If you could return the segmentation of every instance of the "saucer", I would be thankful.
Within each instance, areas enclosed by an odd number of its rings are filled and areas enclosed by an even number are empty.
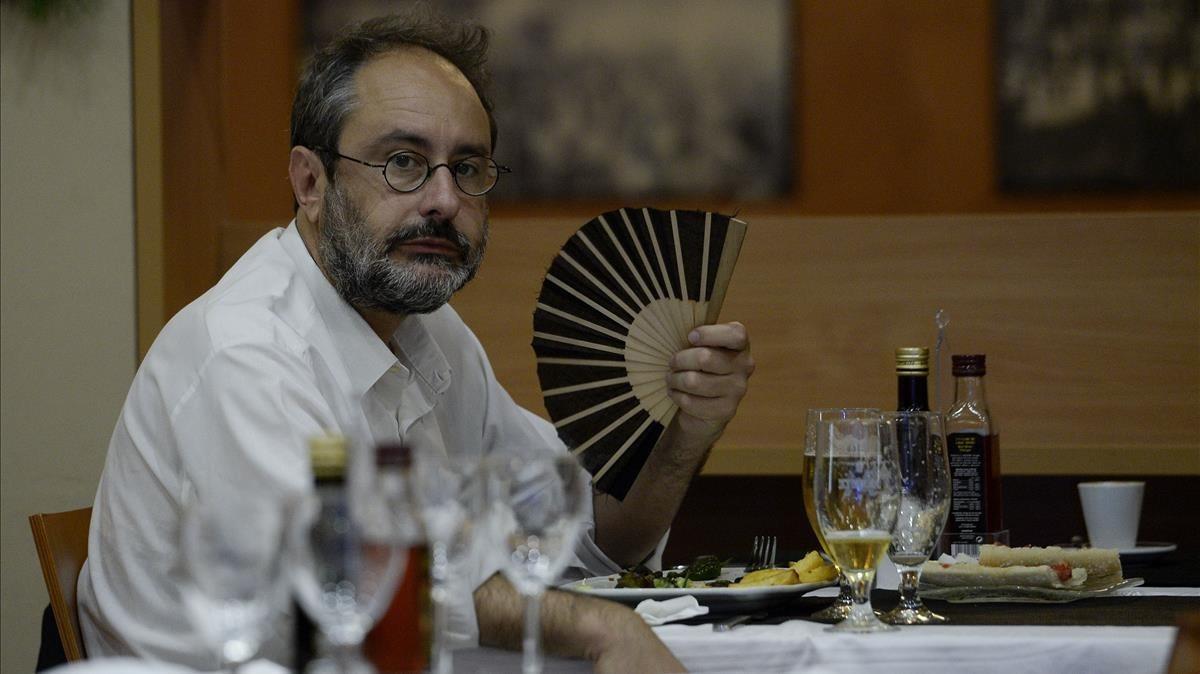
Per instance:
[[[1125,559],[1148,560],[1174,551],[1178,548],[1176,544],[1167,542],[1149,542],[1139,541],[1137,545],[1131,549],[1119,549],[1118,552],[1121,558]]]
[[[1176,550],[1176,543],[1139,541],[1137,545],[1133,548],[1117,550],[1122,561],[1127,563],[1144,562],[1160,557]],[[1071,543],[1059,543],[1058,547],[1069,548],[1078,548],[1082,546]]]

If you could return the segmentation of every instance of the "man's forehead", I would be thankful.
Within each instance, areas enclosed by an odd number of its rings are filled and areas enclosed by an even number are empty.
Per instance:
[[[444,118],[482,125],[482,133],[489,136],[489,126],[486,112],[472,84],[458,68],[442,56],[420,47],[405,47],[372,57],[360,67],[354,78],[356,104],[348,119],[343,136],[351,125],[366,118],[376,123],[396,114],[405,114],[417,117]]]

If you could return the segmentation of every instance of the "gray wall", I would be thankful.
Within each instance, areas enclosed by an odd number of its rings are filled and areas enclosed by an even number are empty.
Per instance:
[[[32,671],[35,663],[41,610],[48,602],[26,517],[31,513],[70,509],[91,504],[111,430],[135,368],[135,312],[130,0],[65,2],[67,13],[38,21],[28,18],[23,3],[0,3],[0,275],[0,377],[0,509],[2,516],[0,615],[0,672]]]

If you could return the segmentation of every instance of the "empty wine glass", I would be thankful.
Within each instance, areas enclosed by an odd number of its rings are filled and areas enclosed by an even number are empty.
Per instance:
[[[572,455],[536,455],[492,458],[486,465],[486,490],[492,530],[504,556],[503,572],[525,600],[525,616],[522,671],[526,674],[537,674],[542,668],[540,641],[540,601],[546,586],[555,581],[571,557],[580,532],[590,490],[586,473]]]
[[[813,485],[816,462],[816,442],[818,421],[832,419],[877,418],[881,413],[880,409],[868,408],[828,408],[807,410],[805,445],[802,467],[802,492],[806,516],[813,531],[826,554],[832,561],[832,555],[822,533],[817,519]],[[849,614],[853,605],[853,599],[848,580],[839,567],[838,572],[839,594],[832,604],[814,613],[810,617],[819,620],[838,622],[845,619]]]
[[[890,543],[897,516],[900,498],[899,475],[894,444],[880,414],[861,418],[820,420],[817,424],[816,464],[814,478],[814,495],[818,521],[830,554],[850,583],[854,604],[845,620],[828,629],[832,631],[871,632],[897,629],[879,621],[871,608],[869,591],[875,574],[875,569]]]
[[[214,487],[213,492],[200,495],[185,508],[181,526],[181,556],[185,577],[179,585],[185,610],[202,636],[219,654],[219,667],[235,671],[257,653],[269,628],[270,617],[286,595],[286,585],[281,578],[287,514],[284,502],[259,494],[249,494]]]
[[[376,480],[365,480],[363,486],[326,485],[304,499],[292,535],[292,581],[298,601],[317,625],[333,652],[333,659],[316,661],[310,668],[316,671],[375,672],[374,667],[362,656],[362,642],[391,600],[403,574],[408,551],[414,541],[414,532],[407,531],[392,513],[385,490]]]
[[[931,611],[921,602],[918,593],[922,565],[931,555],[945,525],[949,511],[951,486],[942,414],[929,412],[887,412],[883,417],[895,437],[902,489],[898,519],[888,552],[889,558],[896,564],[900,577],[899,593],[901,601],[896,608],[880,616],[883,621],[893,624],[921,624],[944,623],[948,619]]]
[[[448,615],[453,601],[469,593],[470,589],[461,581],[465,575],[459,568],[475,540],[474,533],[483,509],[483,493],[477,462],[466,458],[457,459],[450,457],[444,449],[435,445],[425,445],[412,448],[411,489],[425,532],[430,554],[431,597],[433,612],[433,639],[431,673],[446,674],[453,670],[452,655],[448,641]]]

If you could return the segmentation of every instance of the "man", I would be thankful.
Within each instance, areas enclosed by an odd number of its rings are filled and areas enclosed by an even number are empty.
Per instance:
[[[496,134],[482,74],[487,34],[479,29],[427,19],[385,18],[364,23],[316,55],[301,79],[293,109],[289,175],[298,209],[292,225],[265,235],[214,287],[168,322],[139,370],[112,438],[92,521],[89,558],[80,578],[81,620],[86,646],[92,655],[131,653],[211,668],[215,661],[183,616],[175,577],[180,514],[187,504],[231,487],[272,497],[304,492],[311,485],[305,439],[332,428],[349,436],[432,444],[450,452],[477,456],[531,447],[563,452],[551,425],[516,406],[495,379],[482,348],[446,301],[475,274],[487,242],[487,193],[501,171],[490,157]],[[753,368],[744,327],[736,323],[699,327],[690,337],[693,346],[675,354],[668,380],[680,411],[623,503],[599,496],[577,562],[595,574],[652,558],[688,486],[740,401]],[[543,603],[542,626],[547,651],[593,659],[600,671],[669,671],[681,666],[635,614],[612,603],[551,591]],[[477,579],[472,624],[481,643],[516,648],[520,646],[521,602],[513,588],[499,576]],[[263,649],[272,656],[286,659],[286,638],[276,638]]]

